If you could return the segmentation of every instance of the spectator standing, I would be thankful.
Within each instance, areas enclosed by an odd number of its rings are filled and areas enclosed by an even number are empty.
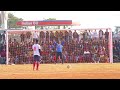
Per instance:
[[[96,30],[93,32],[93,34],[94,40],[97,41],[98,39],[98,34]]]
[[[33,43],[36,39],[37,41],[39,36],[38,33],[36,31],[33,33]]]
[[[87,40],[89,35],[86,29],[85,32],[83,34],[83,40],[86,41]]]
[[[24,42],[25,38],[25,34],[23,32],[20,36],[21,38],[21,42]]]
[[[109,38],[109,33],[107,28],[105,34],[105,39],[108,40]]]
[[[55,36],[53,32],[54,31],[50,31],[50,41],[53,41],[55,37]]]
[[[65,31],[65,35],[64,38],[65,36],[65,41],[68,42],[69,36],[69,35],[68,31]]]
[[[100,28],[99,33],[99,40],[102,40],[103,38],[104,33]]]
[[[79,37],[78,32],[77,34],[76,29],[73,34],[73,37],[76,42]]]
[[[69,43],[72,39],[73,35],[71,30],[69,30]]]
[[[49,33],[50,32],[46,31],[46,41],[49,41]]]
[[[31,35],[32,35],[30,31],[26,33],[26,38],[29,43],[31,39]]]
[[[45,40],[45,32],[44,31],[40,31],[40,35],[39,33],[40,37],[40,39],[43,43]]]

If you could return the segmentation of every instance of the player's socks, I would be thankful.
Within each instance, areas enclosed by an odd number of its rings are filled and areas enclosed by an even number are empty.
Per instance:
[[[57,60],[56,58],[56,63],[54,64],[57,64]]]
[[[37,61],[37,66],[36,70],[38,70],[39,66],[39,63]]]
[[[64,63],[62,58],[62,65]]]
[[[33,65],[33,70],[34,70],[36,62],[34,62]]]

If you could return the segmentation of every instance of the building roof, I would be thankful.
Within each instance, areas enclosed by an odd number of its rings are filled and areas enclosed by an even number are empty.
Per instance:
[[[44,20],[42,21],[20,21],[16,23],[17,25],[24,26],[56,26],[61,25],[59,26],[69,25],[67,26],[76,25],[80,25],[80,24],[75,22],[75,23],[71,21],[73,20]]]

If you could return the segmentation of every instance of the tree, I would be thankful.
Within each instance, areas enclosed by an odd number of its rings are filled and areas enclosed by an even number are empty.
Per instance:
[[[37,29],[38,28],[42,29],[47,26],[37,26],[35,28]],[[56,20],[56,18],[49,18],[47,19],[43,19],[46,20]],[[49,26],[48,27],[49,29]]]
[[[8,15],[8,29],[13,28],[22,28],[22,26],[19,26],[15,24],[19,21],[23,21],[23,19],[21,18],[19,18],[10,13]]]
[[[47,18],[49,19],[44,19],[47,20],[56,20],[56,18]],[[68,27],[69,26],[65,26],[63,27],[64,29]],[[57,26],[58,29],[60,29],[60,26]]]
[[[8,13],[8,29],[13,28],[22,28],[22,26],[18,26],[17,27],[16,22],[20,21],[24,21],[23,20],[22,18],[19,18],[15,16],[11,13]],[[1,21],[2,23],[1,18],[1,13],[0,16],[0,27],[1,25]]]
[[[19,18],[15,16],[11,13],[8,13],[8,29],[13,28],[21,28],[22,26],[15,25],[17,24],[15,23],[19,21],[23,21],[23,19],[21,18]],[[0,26],[1,24],[1,13],[0,15]]]
[[[49,19],[44,19],[47,20],[56,20],[56,18],[47,18]]]
[[[49,19],[45,19],[48,20],[56,20],[56,18],[47,18]],[[48,28],[55,28],[55,26],[48,26]],[[58,27],[59,29],[59,26]]]
[[[60,29],[60,26],[35,26],[35,29],[41,28],[39,29],[47,28]],[[56,20],[56,18],[49,18],[47,19],[43,19],[46,20]],[[65,26],[63,28],[65,29],[69,26]]]

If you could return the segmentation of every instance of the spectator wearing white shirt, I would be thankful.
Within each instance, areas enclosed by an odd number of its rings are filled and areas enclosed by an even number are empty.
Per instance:
[[[98,34],[96,30],[93,32],[93,36],[96,41],[98,38]]]
[[[36,39],[37,41],[39,36],[38,33],[36,31],[33,33],[33,43]]]
[[[91,39],[92,39],[92,32],[89,30],[88,34],[88,38]]]

